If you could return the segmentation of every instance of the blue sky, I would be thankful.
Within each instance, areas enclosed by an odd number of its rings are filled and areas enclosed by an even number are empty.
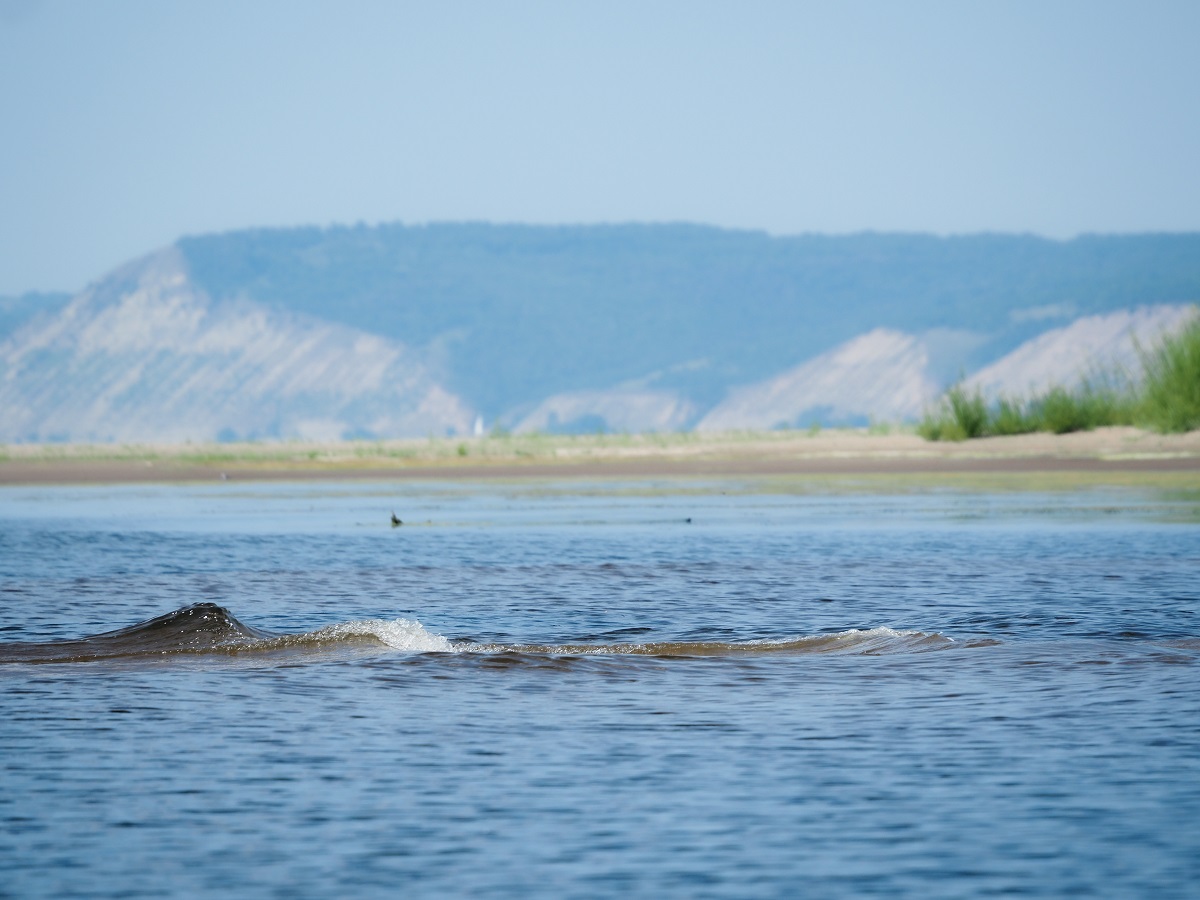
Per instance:
[[[124,261],[190,234],[269,225],[476,220],[539,223],[689,221],[783,233],[889,230],[955,233],[1002,231],[1069,237],[1079,233],[1200,230],[1200,2],[1011,0],[962,2],[623,2],[453,2],[158,0],[0,0],[0,294],[36,289],[74,290]]]

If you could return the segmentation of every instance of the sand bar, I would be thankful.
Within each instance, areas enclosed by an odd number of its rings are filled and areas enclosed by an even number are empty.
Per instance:
[[[969,475],[1025,476],[1075,473],[1094,481],[1124,481],[1140,473],[1163,475],[1172,473],[1200,484],[1200,432],[1166,436],[1131,428],[1108,428],[1066,435],[1035,434],[960,442],[928,442],[911,432],[867,430],[782,431],[712,435],[498,436],[466,439],[446,438],[401,441],[301,442],[264,442],[237,444],[126,445],[22,444],[0,447],[0,485],[335,479],[456,479],[623,478],[686,476],[847,476],[870,475],[929,478]]]

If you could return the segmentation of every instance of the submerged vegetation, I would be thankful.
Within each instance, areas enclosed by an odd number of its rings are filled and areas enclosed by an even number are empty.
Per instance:
[[[1041,431],[1058,434],[1119,425],[1136,425],[1164,433],[1189,431],[1200,428],[1200,317],[1177,334],[1166,337],[1152,352],[1143,353],[1144,380],[1138,385],[1112,375],[1086,380],[1073,392],[1059,386],[1026,401],[1003,397],[990,406],[979,392],[969,393],[961,384],[950,388],[937,408],[927,413],[917,428],[919,434],[931,441],[958,441],[979,437],[1021,434]]]

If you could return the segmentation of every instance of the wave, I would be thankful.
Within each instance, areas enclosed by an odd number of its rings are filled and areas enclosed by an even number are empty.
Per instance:
[[[667,657],[690,657],[825,654],[875,655],[944,649],[954,644],[953,639],[940,634],[915,631],[898,631],[883,626],[867,630],[854,629],[830,634],[822,634],[783,639],[764,639],[739,642],[715,642],[693,641],[599,644],[523,645],[477,645],[461,648],[485,652],[507,652],[560,655],[629,655]]]
[[[691,657],[825,654],[873,655],[920,652],[947,648],[956,642],[938,633],[899,631],[884,627],[790,638],[726,642],[689,641],[632,643],[495,644],[451,640],[427,630],[419,622],[403,619],[391,620],[373,619],[348,621],[297,634],[274,633],[246,625],[221,606],[206,602],[191,605],[126,628],[67,641],[0,643],[0,663],[56,663],[198,655],[232,655],[384,648],[411,653],[458,653],[569,656],[620,656]]]
[[[214,603],[202,601],[129,627],[73,640],[44,642],[0,643],[0,663],[83,662],[118,658],[206,654],[244,654],[294,650],[383,646],[398,650],[417,652],[452,651],[452,644],[446,639],[427,631],[418,623],[405,620],[359,620],[327,626],[307,633],[293,634],[274,633],[246,625],[233,616],[230,611]]]

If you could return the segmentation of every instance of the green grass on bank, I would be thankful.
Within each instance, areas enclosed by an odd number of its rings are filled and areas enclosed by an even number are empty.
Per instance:
[[[1045,432],[1060,434],[1118,425],[1143,425],[1135,392],[1086,383],[1074,392],[1059,387],[1026,402],[1003,398],[990,407],[978,393],[970,394],[959,385],[947,393],[940,408],[926,415],[918,427],[918,433],[927,439],[959,441],[971,438]]]
[[[1140,418],[1150,427],[1162,432],[1183,432],[1200,428],[1200,319],[1194,319],[1189,327],[1176,336],[1165,341],[1145,360],[1146,378],[1141,397]]]
[[[1027,401],[1003,398],[990,406],[978,392],[970,393],[959,384],[949,390],[937,408],[927,413],[917,428],[919,434],[929,440],[959,441],[979,437],[1044,432],[1059,434],[1118,425],[1135,425],[1164,433],[1200,430],[1200,318],[1196,318],[1184,330],[1163,340],[1154,350],[1143,354],[1144,380],[1136,386],[1114,375],[1086,381],[1073,392],[1059,386]]]

